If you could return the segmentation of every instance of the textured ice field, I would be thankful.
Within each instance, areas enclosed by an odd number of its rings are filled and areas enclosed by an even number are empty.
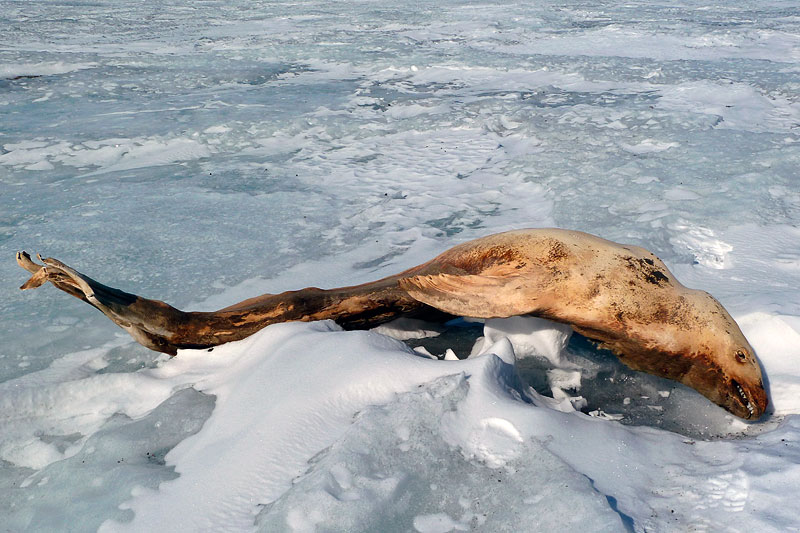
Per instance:
[[[800,5],[797,1],[713,3],[699,2],[263,2],[29,1],[2,0],[0,8],[0,520],[8,531],[502,531],[800,531],[796,505],[800,473]],[[420,263],[458,242],[506,229],[544,226],[572,228],[648,248],[661,257],[685,285],[708,290],[730,310],[759,354],[769,382],[773,411],[756,425],[738,421],[687,387],[629,370],[579,337],[530,319],[452,324],[446,328],[411,323],[369,332],[343,332],[332,323],[275,325],[246,340],[205,352],[184,351],[171,360],[140,347],[95,310],[49,287],[24,293],[17,290],[27,277],[12,261],[20,248],[58,258],[103,282],[190,310],[219,308],[253,295],[308,286],[330,287],[367,281]]]

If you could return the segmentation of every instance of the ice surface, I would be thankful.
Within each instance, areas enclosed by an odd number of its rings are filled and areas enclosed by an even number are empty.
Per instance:
[[[84,531],[95,530],[110,517],[123,521],[132,519],[132,513],[123,506],[124,501],[146,488],[156,489],[161,482],[177,477],[173,466],[165,464],[164,455],[179,442],[200,429],[213,408],[213,397],[205,396],[192,389],[184,389],[177,392],[145,415],[134,420],[121,413],[115,414],[98,430],[85,440],[77,453],[35,471],[11,466],[4,477],[4,497],[0,505],[5,527],[10,531]],[[78,432],[61,440],[82,440]],[[56,435],[51,437],[55,441],[60,440]]]
[[[423,390],[405,394],[389,405],[362,411],[344,436],[323,455],[312,460],[307,470],[280,499],[264,507],[257,520],[260,531],[280,531],[288,528],[298,531],[328,530],[333,531],[467,531],[479,529],[490,531],[515,530],[522,524],[534,524],[547,531],[564,531],[580,527],[584,520],[591,520],[595,531],[618,531],[622,529],[620,518],[592,488],[589,480],[579,475],[535,440],[524,443],[511,424],[502,419],[487,419],[473,437],[494,448],[513,449],[513,456],[500,468],[464,454],[458,443],[447,440],[447,430],[440,420],[452,413],[471,389],[464,377],[452,376],[426,385]],[[564,490],[548,491],[550,484],[560,484]]]
[[[162,518],[218,530],[575,530],[571,521],[613,531],[774,531],[800,528],[792,498],[800,485],[800,395],[800,137],[798,5],[796,1],[716,3],[705,2],[393,2],[123,2],[3,2],[0,26],[0,258],[0,510],[10,530],[145,530]],[[188,309],[214,309],[263,292],[361,283],[420,263],[458,242],[501,230],[538,226],[568,227],[647,247],[662,257],[683,283],[710,291],[734,314],[763,362],[774,410],[758,425],[738,421],[687,387],[631,371],[581,337],[518,317],[504,324],[457,322],[442,328],[406,324],[387,332],[446,360],[431,360],[378,333],[345,333],[330,325],[282,325],[213,352],[183,352],[173,361],[146,351],[89,307],[51,289],[20,293],[25,274],[13,263],[13,252],[24,249],[60,258],[99,280]]]

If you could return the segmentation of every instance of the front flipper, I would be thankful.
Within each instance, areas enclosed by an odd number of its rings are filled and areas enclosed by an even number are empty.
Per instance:
[[[441,273],[429,275],[421,275],[399,280],[400,287],[416,300],[440,310],[454,315],[478,318],[490,318],[507,317],[531,313],[538,308],[536,296],[524,287],[529,281],[527,277],[516,275],[493,276],[489,275],[465,275]]]
[[[178,352],[174,340],[176,331],[185,319],[185,313],[176,309],[161,301],[146,299],[99,283],[55,259],[37,256],[43,265],[36,264],[26,252],[18,252],[16,257],[19,265],[33,274],[31,278],[19,288],[23,290],[36,288],[49,281],[59,289],[88,303],[102,312],[115,323],[130,333],[136,341],[151,349],[173,355]]]

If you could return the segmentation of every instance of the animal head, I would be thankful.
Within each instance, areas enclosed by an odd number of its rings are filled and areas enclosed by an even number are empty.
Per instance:
[[[748,342],[736,322],[718,301],[704,291],[691,291],[696,294],[694,306],[709,323],[703,328],[704,334],[697,337],[694,342],[697,363],[694,371],[687,374],[687,384],[695,388],[719,405],[741,418],[755,420],[761,417],[768,405],[768,397],[764,387],[761,366],[754,350]]]
[[[659,305],[659,309],[669,309],[669,315],[658,321],[647,321],[630,331],[623,342],[608,343],[629,366],[684,383],[735,415],[748,420],[756,420],[762,416],[768,405],[768,398],[763,382],[761,367],[755,353],[735,321],[719,302],[706,292],[686,289],[672,305]]]

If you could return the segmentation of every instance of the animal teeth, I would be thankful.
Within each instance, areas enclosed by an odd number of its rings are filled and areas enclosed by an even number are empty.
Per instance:
[[[750,414],[754,414],[754,409],[752,405],[749,401],[746,395],[741,387],[738,383],[735,383],[736,388],[739,394],[741,399],[744,401],[746,407]]]

